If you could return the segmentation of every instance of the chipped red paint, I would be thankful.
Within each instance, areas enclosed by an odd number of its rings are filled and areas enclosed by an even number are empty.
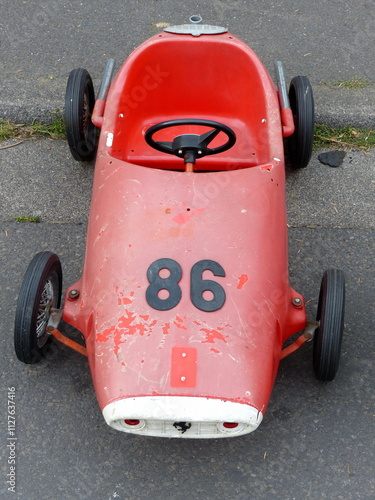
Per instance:
[[[125,333],[131,335],[135,334],[137,330],[138,325],[134,325],[133,323],[136,319],[137,318],[136,314],[126,309],[125,314],[125,315],[119,318],[118,323],[119,328],[126,329],[127,331],[123,333]]]
[[[183,330],[187,330],[187,328],[184,323],[184,319],[180,318],[181,317],[176,316],[175,321],[174,319],[173,323],[176,327],[181,329]]]
[[[124,304],[122,305],[128,305],[132,303],[132,300],[128,298],[118,298],[118,305]]]
[[[166,323],[163,327],[162,330],[162,332],[164,335],[168,335],[170,332],[170,325],[171,327],[170,323]]]
[[[205,340],[201,342],[204,343],[215,343],[215,340],[220,340],[226,343],[229,336],[230,335],[223,335],[219,330],[223,331],[223,328],[219,327],[215,330],[216,329],[210,329],[202,328],[199,330],[207,334],[206,335]]]
[[[103,332],[104,333],[98,333],[96,336],[96,342],[107,342],[116,331],[116,329],[115,327],[111,327]]]
[[[271,164],[265,164],[267,165],[262,165],[260,168],[261,171],[266,171],[270,172],[273,168],[273,165]]]
[[[244,285],[245,285],[249,278],[248,277],[246,274],[242,274],[238,279],[238,282],[237,289],[242,289]]]
[[[119,350],[121,344],[126,342],[126,336],[132,336],[136,334],[143,336],[147,333],[150,334],[157,323],[157,320],[153,320],[148,323],[149,315],[138,315],[128,310],[126,310],[124,315],[118,319],[118,326],[112,326],[104,330],[103,332],[96,335],[96,342],[107,342],[112,339],[114,343],[114,354],[118,354]],[[140,318],[143,321],[139,321]]]

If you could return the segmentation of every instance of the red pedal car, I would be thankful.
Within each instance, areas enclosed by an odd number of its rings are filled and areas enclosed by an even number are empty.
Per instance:
[[[276,63],[277,85],[256,55],[245,43],[221,27],[193,23],[170,27],[143,43],[128,57],[111,84],[113,60],[109,60],[96,101],[90,76],[83,68],[71,72],[67,87],[65,113],[69,146],[76,160],[95,160],[95,172],[83,274],[80,280],[67,288],[63,308],[60,304],[62,277],[60,261],[56,255],[45,251],[36,255],[29,266],[20,291],[15,324],[15,349],[19,360],[31,364],[42,358],[47,341],[54,337],[87,355],[98,400],[105,421],[115,429],[141,435],[195,438],[216,438],[242,435],[258,428],[267,407],[280,360],[314,335],[313,367],[318,380],[332,380],[337,373],[343,329],[345,284],[342,271],[330,269],[323,276],[316,322],[307,322],[304,299],[289,284],[286,222],[284,137],[293,169],[306,167],[311,155],[314,125],[313,93],[307,77],[294,77],[287,92],[281,63]],[[61,318],[82,333],[86,346],[78,345],[57,329]],[[284,342],[299,331],[302,335],[285,348]]]

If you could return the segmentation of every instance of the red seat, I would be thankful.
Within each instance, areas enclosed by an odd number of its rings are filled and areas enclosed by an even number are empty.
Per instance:
[[[199,118],[221,122],[232,128],[237,136],[236,144],[229,150],[220,154],[203,158],[197,161],[196,170],[226,170],[250,167],[268,162],[273,157],[271,136],[281,132],[278,100],[276,90],[267,72],[256,55],[246,44],[229,34],[193,36],[163,33],[146,42],[131,54],[120,70],[110,89],[105,112],[105,129],[113,129],[114,136],[110,154],[117,159],[144,166],[168,169],[184,169],[183,160],[174,156],[158,152],[147,145],[144,139],[144,132],[149,126],[163,121],[184,118]],[[170,140],[183,133],[204,133],[208,128],[191,126],[169,128],[155,135],[154,140]],[[226,137],[221,133],[210,146],[225,142]]]

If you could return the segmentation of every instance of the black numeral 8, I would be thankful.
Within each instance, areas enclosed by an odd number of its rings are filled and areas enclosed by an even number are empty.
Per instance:
[[[173,308],[180,302],[182,294],[181,289],[178,284],[182,276],[182,267],[175,261],[168,258],[163,258],[155,261],[151,264],[147,271],[147,277],[150,284],[146,291],[146,299],[149,305],[155,309],[165,311]],[[161,278],[159,272],[164,269],[169,270],[170,274],[167,278]],[[159,296],[159,292],[162,290],[167,290],[169,294],[168,298],[162,299]]]

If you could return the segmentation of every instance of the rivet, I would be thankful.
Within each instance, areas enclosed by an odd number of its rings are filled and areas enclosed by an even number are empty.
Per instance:
[[[68,295],[69,299],[72,299],[73,300],[78,298],[80,293],[78,290],[74,289],[70,290],[70,291]]]
[[[182,355],[182,357],[186,357],[188,355],[184,352],[180,355]]]
[[[182,376],[181,379],[181,380],[183,383],[186,379],[186,377]]]
[[[292,304],[296,307],[301,307],[302,305],[302,300],[298,297],[294,297],[292,300]]]
[[[182,154],[184,152],[181,150],[182,149],[178,150],[178,154]]]

